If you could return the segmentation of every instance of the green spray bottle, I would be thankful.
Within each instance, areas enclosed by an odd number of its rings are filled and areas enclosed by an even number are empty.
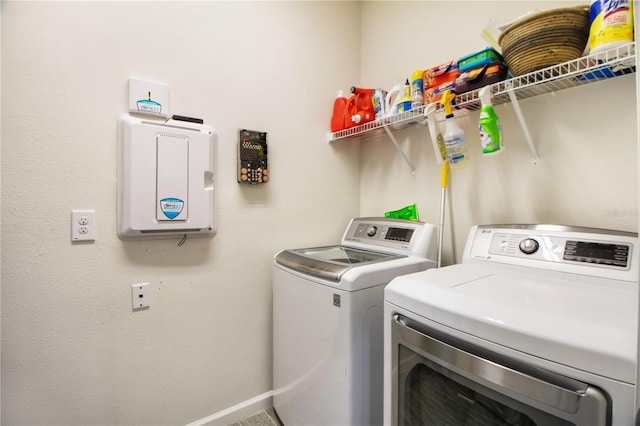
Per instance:
[[[483,155],[498,154],[504,150],[500,121],[494,110],[491,100],[491,95],[490,86],[484,86],[479,92],[479,96],[482,102],[479,119],[479,128],[482,150]]]

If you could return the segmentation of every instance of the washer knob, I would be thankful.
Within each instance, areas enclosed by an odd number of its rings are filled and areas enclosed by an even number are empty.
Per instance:
[[[527,239],[521,241],[519,245],[519,250],[525,254],[532,254],[536,252],[539,248],[539,244],[536,240],[531,238],[527,238]]]
[[[375,226],[371,226],[367,231],[367,235],[370,237],[372,237],[376,234],[377,230],[377,227]]]

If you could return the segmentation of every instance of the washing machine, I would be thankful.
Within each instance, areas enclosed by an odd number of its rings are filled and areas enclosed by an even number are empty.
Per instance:
[[[551,425],[601,426],[634,424],[637,338],[638,286],[638,234],[607,230],[548,225],[487,225],[470,229],[461,264],[398,277],[385,288],[385,329],[384,418],[387,425],[422,424],[527,425]]]
[[[395,219],[370,217],[351,219],[338,245],[299,249],[284,250],[275,255],[273,261],[273,399],[274,407],[283,424],[288,426],[321,425],[341,426],[376,425],[382,424],[383,370],[383,310],[384,288],[394,277],[435,267],[437,227],[428,223]]]

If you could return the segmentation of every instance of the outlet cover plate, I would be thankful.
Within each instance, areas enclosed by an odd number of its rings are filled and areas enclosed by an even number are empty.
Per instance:
[[[169,95],[168,84],[162,83],[152,82],[134,78],[129,78],[129,111],[135,113],[153,116],[165,117],[169,117]]]
[[[95,241],[95,210],[72,210],[71,215],[71,242],[84,241]]]

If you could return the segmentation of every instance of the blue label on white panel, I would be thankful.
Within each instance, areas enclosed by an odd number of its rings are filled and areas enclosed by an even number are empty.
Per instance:
[[[170,219],[175,219],[181,212],[184,206],[184,201],[176,198],[167,198],[160,200],[161,209],[164,215]]]

